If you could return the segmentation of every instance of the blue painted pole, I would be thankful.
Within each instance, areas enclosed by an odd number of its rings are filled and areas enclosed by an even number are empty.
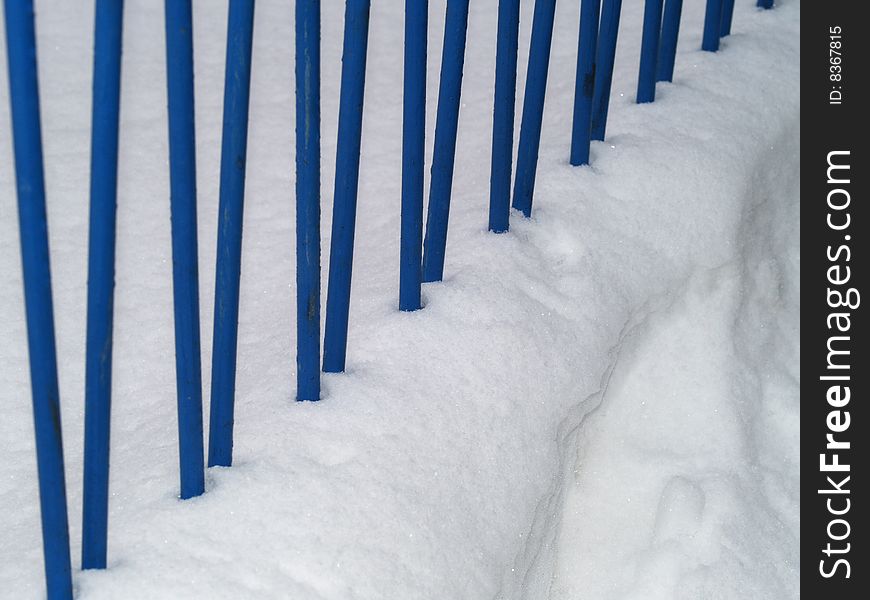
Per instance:
[[[191,0],[165,0],[165,11],[170,172],[170,197],[173,269],[174,319],[180,479],[180,497],[184,500],[204,493],[204,472],[201,361],[197,233],[195,130],[192,16]]]
[[[577,166],[589,163],[592,107],[596,66],[596,51],[599,27],[601,0],[582,0],[581,7],[578,46],[578,54],[573,112],[573,125],[570,155],[570,164]]]
[[[435,133],[433,160],[431,170],[430,193],[423,259],[423,282],[441,281],[443,275],[455,156],[468,16],[469,0],[447,0],[445,27]]]
[[[522,211],[525,217],[530,217],[532,205],[542,123],[556,0],[536,0],[532,27],[529,59],[518,149],[517,164],[512,204],[515,209]]]
[[[426,67],[428,12],[428,0],[405,0],[403,112],[401,219],[400,254],[400,277],[399,306],[401,311],[414,311],[421,308],[422,252],[422,226],[424,174]]]
[[[774,0],[757,0],[757,7],[765,9],[772,9],[774,5]]]
[[[358,188],[367,47],[370,11],[370,0],[346,0],[340,97],[331,245],[330,250],[323,361],[323,372],[341,372],[345,370],[354,241]]]
[[[254,0],[230,0],[229,6],[222,135],[215,297],[208,466],[230,466],[232,462],[233,420],[238,323],[243,208],[254,9]]]
[[[720,28],[720,37],[724,37],[730,35],[733,18],[733,13],[735,5],[735,0],[723,0],[721,21]]]
[[[68,524],[53,314],[40,120],[33,5],[31,0],[5,0],[4,7],[12,127],[18,206],[33,413],[34,419],[44,562],[47,596],[48,600],[72,600],[72,588]]]
[[[82,555],[82,569],[104,569],[106,565],[108,512],[113,308],[117,187],[118,131],[120,100],[121,48],[123,2],[119,0],[96,0],[92,110],[90,204],[86,350]]]
[[[594,86],[592,109],[591,136],[592,140],[604,141],[605,136],[617,42],[622,0],[603,0],[596,58],[596,72]]]
[[[666,0],[664,11],[660,46],[659,51],[657,71],[657,81],[672,81],[675,63],[675,59],[678,40],[682,6],[683,0]]]
[[[320,397],[320,0],[295,0],[296,44],[295,68],[296,84],[296,244],[297,266],[296,272],[297,300],[297,401],[317,401]]]
[[[510,227],[511,181],[511,169],[514,151],[514,110],[516,106],[517,66],[517,48],[519,44],[520,26],[520,0],[498,0],[498,28],[495,58],[495,98],[492,114],[492,160],[489,179],[489,230],[495,233],[505,233]]]
[[[663,0],[646,0],[644,13],[642,41],[637,94],[636,99],[637,103],[648,103],[655,101],[655,86],[660,37],[662,24]]]
[[[489,230],[496,233],[502,233],[509,230],[509,222],[513,149],[519,24],[519,0],[499,0],[498,16],[492,145],[490,188]]]
[[[702,42],[702,50],[706,51],[715,52],[719,50],[720,33],[722,9],[722,4],[723,0],[707,0]]]

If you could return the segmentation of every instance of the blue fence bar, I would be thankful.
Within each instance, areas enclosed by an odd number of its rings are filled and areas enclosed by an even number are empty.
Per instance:
[[[513,207],[523,212],[525,217],[530,217],[531,213],[542,123],[556,0],[536,0],[533,18],[529,59],[517,159],[517,167],[513,195]]]
[[[733,17],[733,13],[735,5],[735,0],[723,0],[721,21],[720,26],[720,37],[730,36]]]
[[[590,151],[591,117],[596,65],[596,54],[599,26],[601,0],[582,0],[581,7],[578,46],[578,54],[573,111],[573,125],[570,155],[570,164],[576,166],[588,164]]]
[[[765,9],[769,9],[773,8],[774,4],[774,0],[757,0],[757,7]]]
[[[34,420],[46,590],[49,600],[72,600],[72,590],[69,539],[54,328],[40,120],[33,5],[31,0],[5,0],[4,9],[13,142],[18,201],[18,207],[33,413]]]
[[[234,392],[235,383],[244,188],[254,9],[254,0],[230,0],[229,5],[221,158],[215,296],[208,466],[230,466],[232,462]]]
[[[323,372],[343,372],[345,368],[357,199],[368,35],[370,11],[370,0],[346,0],[337,146],[331,245],[330,250],[323,361]]]
[[[86,351],[82,554],[82,569],[103,569],[106,565],[109,472],[113,305],[116,220],[118,133],[120,98],[121,49],[123,4],[121,0],[97,0],[95,16],[94,71],[93,79],[90,196]]]
[[[605,136],[617,42],[622,0],[603,0],[596,61],[596,72],[593,97],[591,131],[592,140],[604,140]]]
[[[715,52],[719,49],[722,8],[722,4],[723,0],[707,0],[702,42],[702,50],[706,51]]]
[[[320,400],[320,0],[295,0],[296,48],[295,66],[296,86],[296,213],[297,355],[297,400]]]
[[[204,490],[203,423],[202,408],[201,355],[198,271],[195,130],[192,12],[191,0],[165,0],[165,12],[170,175],[170,196],[173,272],[175,347],[180,479],[180,498],[185,499],[200,495]]]
[[[509,225],[515,108],[519,22],[519,0],[499,0],[494,100],[490,189],[489,230],[499,234],[508,231]]]
[[[666,0],[664,10],[661,38],[658,60],[657,81],[672,81],[675,63],[675,59],[678,40],[682,6],[683,0]]]
[[[406,0],[405,7],[402,157],[402,169],[399,306],[402,311],[413,311],[421,308],[422,253],[422,217],[423,209],[426,73],[428,10],[428,0]]]
[[[660,37],[662,25],[663,0],[646,0],[644,12],[643,29],[637,95],[636,99],[637,103],[644,103],[653,102],[655,98],[655,86]]]
[[[441,281],[443,275],[454,166],[467,28],[469,5],[469,0],[447,0],[445,27],[435,133],[433,160],[431,171],[430,192],[423,259],[423,282]]]

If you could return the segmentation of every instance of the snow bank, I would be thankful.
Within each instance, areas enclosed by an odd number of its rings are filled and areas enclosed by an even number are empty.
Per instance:
[[[686,3],[675,84],[660,86],[656,104],[633,105],[642,9],[640,0],[625,0],[608,141],[592,145],[592,168],[567,166],[578,10],[572,2],[559,4],[533,220],[513,218],[511,234],[486,234],[496,3],[473,3],[445,281],[424,287],[426,309],[409,315],[397,311],[400,158],[402,3],[373,3],[348,374],[325,377],[322,403],[294,403],[292,3],[260,1],[257,7],[244,242],[234,468],[209,470],[206,496],[178,501],[162,15],[160,2],[126,2],[119,204],[109,570],[75,575],[81,598],[544,598],[555,574],[554,592],[602,597],[609,556],[600,556],[585,532],[652,530],[648,513],[675,507],[679,519],[657,519],[658,540],[686,538],[697,528],[737,528],[732,536],[701,535],[698,545],[730,544],[743,565],[765,550],[740,532],[765,514],[714,488],[710,468],[733,469],[732,483],[779,504],[786,556],[795,556],[795,429],[758,443],[772,402],[751,407],[752,383],[762,381],[768,366],[749,370],[760,347],[751,324],[768,322],[754,301],[771,291],[762,285],[741,302],[736,290],[749,281],[764,281],[761,224],[770,223],[792,256],[796,197],[757,194],[797,175],[795,160],[799,107],[799,2],[764,13],[739,2],[732,35],[717,55],[699,52],[703,2]],[[37,7],[51,246],[74,557],[80,542],[84,323],[91,9],[45,0]],[[40,597],[42,569],[10,143],[0,142],[0,340],[0,445],[0,590],[14,598]],[[209,381],[225,13],[199,4],[195,14],[204,367]],[[709,453],[710,419],[678,411],[686,397],[641,409],[627,405],[661,365],[645,354],[678,355],[673,336],[693,334],[708,310],[712,335],[723,345],[731,334],[745,340],[736,361],[753,376],[736,380],[744,406],[732,406],[724,393],[735,358],[690,336],[698,355],[686,368],[708,370],[701,382],[714,397],[702,406],[729,410],[718,433],[723,454]],[[700,452],[696,469],[664,465],[649,472],[641,513],[628,513],[612,499],[639,456],[628,447],[608,464],[615,437],[652,435],[637,422],[647,414],[656,424],[655,452]],[[341,3],[324,3],[323,235],[328,249],[341,31]],[[667,330],[634,349],[634,367],[616,370],[620,399],[580,445],[608,472],[578,470],[590,501],[567,491],[586,414],[597,406],[628,339],[658,323]],[[681,562],[655,548],[632,564],[625,553],[644,546],[627,533],[609,546],[620,568],[679,573]],[[432,2],[429,141],[433,124],[444,3]],[[523,3],[520,64],[524,65],[533,3]],[[711,272],[730,271],[720,291],[703,287]],[[581,520],[560,519],[562,503],[583,508]],[[794,577],[784,572],[780,586],[750,588],[792,590]],[[570,578],[577,572],[598,574],[587,584]],[[708,498],[725,507],[709,518]],[[784,473],[783,492],[773,489],[777,473]],[[9,131],[8,112],[2,110],[0,131]]]
[[[799,597],[799,363],[800,278],[799,273],[799,129],[794,127],[772,146],[774,159],[759,159],[759,168],[747,182],[743,217],[732,258],[714,268],[698,267],[681,283],[649,301],[622,345],[600,408],[584,422],[562,512],[551,598],[627,598],[662,599]]]

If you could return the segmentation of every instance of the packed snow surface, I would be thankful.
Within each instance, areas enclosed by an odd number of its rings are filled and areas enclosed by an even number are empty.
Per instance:
[[[209,469],[205,496],[178,501],[163,16],[162,2],[127,0],[125,10],[112,429],[109,567],[105,572],[79,572],[89,140],[93,3],[38,0],[37,23],[48,207],[75,586],[80,599],[252,598],[355,599],[777,598],[798,596],[799,282],[799,2],[782,0],[774,11],[757,11],[752,0],[738,0],[732,33],[717,54],[699,52],[704,1],[686,0],[674,84],[660,84],[655,104],[634,105],[643,2],[624,0],[607,142],[592,144],[592,167],[572,168],[567,163],[577,41],[578,2],[558,3],[533,219],[513,214],[510,234],[486,233],[496,15],[495,1],[472,2],[445,281],[424,286],[425,309],[410,314],[397,311],[403,3],[373,2],[347,374],[325,376],[322,403],[295,403],[293,2],[257,2],[247,177],[233,467]],[[0,597],[40,598],[44,591],[4,48],[0,49],[0,407]],[[225,3],[194,3],[204,387],[208,399],[226,10]],[[323,247],[328,250],[344,3],[323,2]],[[430,2],[428,138],[430,152],[445,3]],[[519,89],[523,87],[533,2],[522,2]]]

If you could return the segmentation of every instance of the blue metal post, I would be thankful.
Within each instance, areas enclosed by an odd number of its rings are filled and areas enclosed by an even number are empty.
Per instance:
[[[317,401],[320,397],[320,0],[295,0],[296,43],[295,69],[296,83],[296,246],[297,266],[296,273],[297,297],[297,400]]]
[[[682,6],[683,0],[666,0],[664,11],[660,46],[659,51],[657,71],[657,81],[672,81],[675,63],[675,58],[678,40]]]
[[[82,557],[82,569],[102,569],[106,567],[109,471],[113,301],[115,252],[118,128],[120,101],[121,49],[123,4],[121,0],[96,0],[92,112],[91,163],[86,351]]]
[[[655,98],[655,90],[657,63],[662,22],[663,0],[646,0],[645,4],[642,41],[636,102],[643,103],[653,102]]]
[[[733,13],[735,5],[735,0],[723,0],[721,21],[720,28],[720,37],[730,36],[733,17]]]
[[[33,414],[34,418],[44,561],[47,595],[48,600],[72,600],[72,590],[69,539],[53,314],[40,121],[33,5],[31,0],[5,0],[4,8],[13,141],[18,199],[18,207]]]
[[[581,6],[575,91],[573,113],[573,125],[570,155],[570,164],[576,166],[588,164],[590,151],[591,116],[596,66],[596,51],[599,27],[601,0],[582,0]]]
[[[720,34],[722,10],[722,4],[723,0],[707,0],[702,43],[702,50],[706,51],[715,52],[719,49]]]
[[[455,154],[469,6],[469,0],[447,0],[445,27],[435,133],[433,160],[431,170],[430,193],[423,259],[423,282],[441,281],[443,275]]]
[[[345,369],[353,254],[358,187],[365,79],[370,8],[370,0],[346,0],[345,18],[334,195],[324,342],[323,372],[341,372]]]
[[[499,0],[493,121],[489,219],[489,230],[496,233],[502,233],[509,230],[510,201],[516,86],[519,22],[519,0]]]
[[[774,0],[757,0],[757,7],[765,9],[772,9],[774,5]]]
[[[422,226],[424,174],[426,67],[428,13],[428,0],[406,0],[405,6],[403,111],[401,219],[399,308],[404,311],[414,311],[421,308],[422,250]]]
[[[596,72],[594,86],[592,109],[591,136],[593,140],[604,140],[605,135],[614,66],[622,0],[603,0],[597,52],[596,57]]]
[[[243,208],[254,9],[254,0],[230,0],[229,5],[221,158],[215,296],[208,466],[230,466],[232,462],[233,418],[238,322]]]
[[[172,237],[175,347],[180,479],[180,498],[185,499],[203,494],[204,488],[203,431],[197,233],[195,129],[192,12],[191,0],[166,0],[165,9],[170,172],[170,198]]]
[[[522,212],[526,218],[530,217],[533,197],[542,123],[556,0],[536,0],[534,12],[530,45],[530,51],[521,124],[512,207]]]

